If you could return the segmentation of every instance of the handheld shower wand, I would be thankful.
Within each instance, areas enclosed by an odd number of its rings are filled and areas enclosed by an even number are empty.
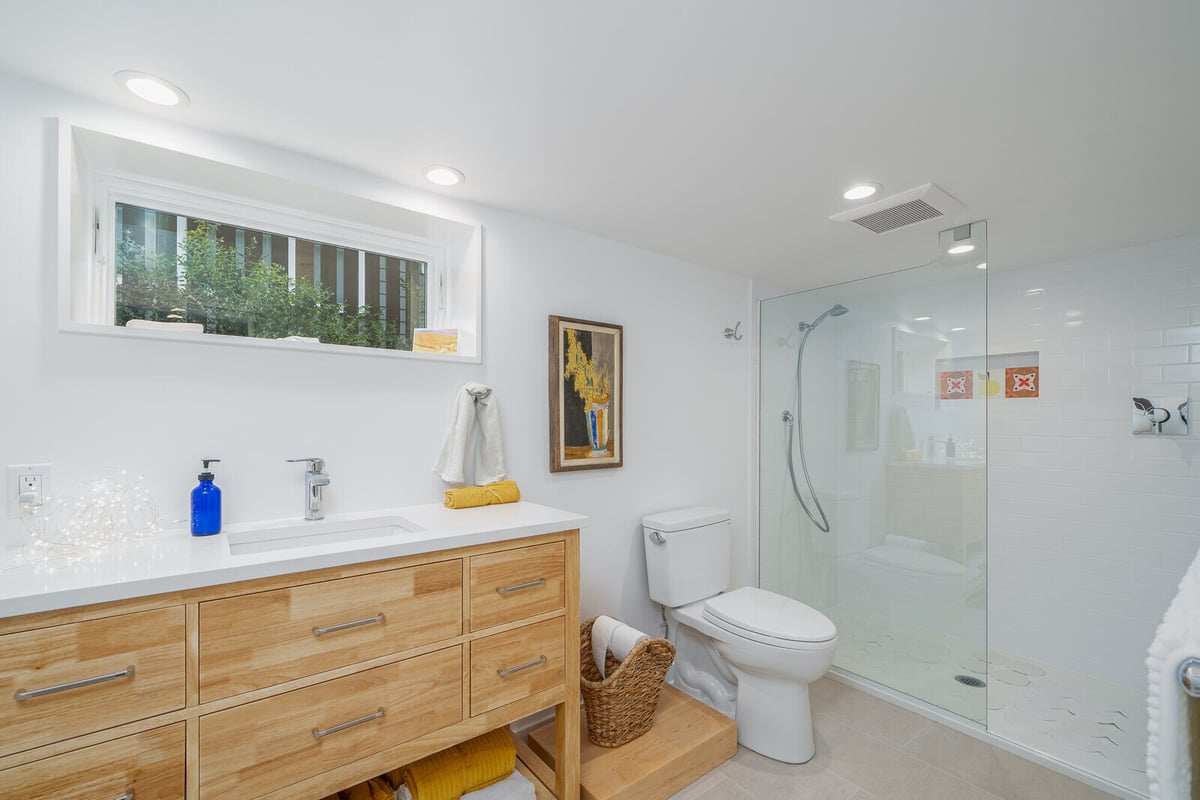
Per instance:
[[[805,459],[803,434],[801,379],[802,362],[805,344],[812,331],[829,316],[842,316],[850,310],[842,304],[836,304],[815,319],[812,323],[800,322],[797,328],[803,333],[798,346],[794,390],[794,414],[789,409],[782,412],[782,421],[787,425],[787,460],[789,476],[796,497],[802,508],[813,523],[823,532],[830,533],[831,526],[814,490]],[[820,519],[815,516],[804,499],[796,479],[793,452],[793,439],[798,441],[800,453],[800,464],[808,489],[808,493]]]

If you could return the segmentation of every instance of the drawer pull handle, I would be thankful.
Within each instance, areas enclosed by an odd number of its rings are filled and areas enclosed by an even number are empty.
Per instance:
[[[134,791],[130,789],[130,791],[123,795],[115,799],[117,800],[134,800]]]
[[[22,701],[55,693],[88,686],[109,681],[133,676],[135,672],[135,667],[131,665],[124,670],[40,689],[27,691],[23,689],[17,691],[14,695],[15,700]]]
[[[541,655],[539,658],[533,661],[510,668],[502,670],[498,669],[497,674],[501,677],[506,677],[514,673],[527,669],[545,664],[548,660],[545,655]]]
[[[339,724],[323,730],[315,728],[311,731],[314,738],[319,739],[328,735],[383,717],[385,713],[385,708],[379,707],[377,712],[343,723]]]
[[[325,627],[315,627],[312,629],[313,635],[320,636],[329,633],[357,627],[374,623],[381,623],[385,621],[385,617],[382,612],[373,617]]]
[[[496,592],[502,595],[513,592],[537,587],[546,584],[545,578],[539,578],[529,582],[506,587],[497,587]]]

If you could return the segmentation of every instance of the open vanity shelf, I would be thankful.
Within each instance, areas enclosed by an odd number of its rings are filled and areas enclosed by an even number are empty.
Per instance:
[[[0,619],[0,797],[163,800],[216,800],[220,798],[314,800],[546,708],[555,708],[559,759],[551,786],[560,800],[579,798],[579,530],[566,531]]]

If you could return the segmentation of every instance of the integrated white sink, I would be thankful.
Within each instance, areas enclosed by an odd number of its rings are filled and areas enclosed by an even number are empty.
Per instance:
[[[331,516],[321,520],[280,520],[256,524],[229,526],[225,531],[231,555],[244,555],[279,551],[312,546],[338,544],[348,547],[366,544],[386,544],[410,533],[422,531],[422,527],[398,515],[371,515]]]

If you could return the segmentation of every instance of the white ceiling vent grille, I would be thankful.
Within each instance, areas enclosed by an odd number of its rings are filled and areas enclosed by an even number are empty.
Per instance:
[[[964,206],[942,190],[932,184],[926,184],[920,187],[830,216],[830,220],[840,222],[853,222],[876,234],[883,234],[925,222],[955,215],[965,210]]]

